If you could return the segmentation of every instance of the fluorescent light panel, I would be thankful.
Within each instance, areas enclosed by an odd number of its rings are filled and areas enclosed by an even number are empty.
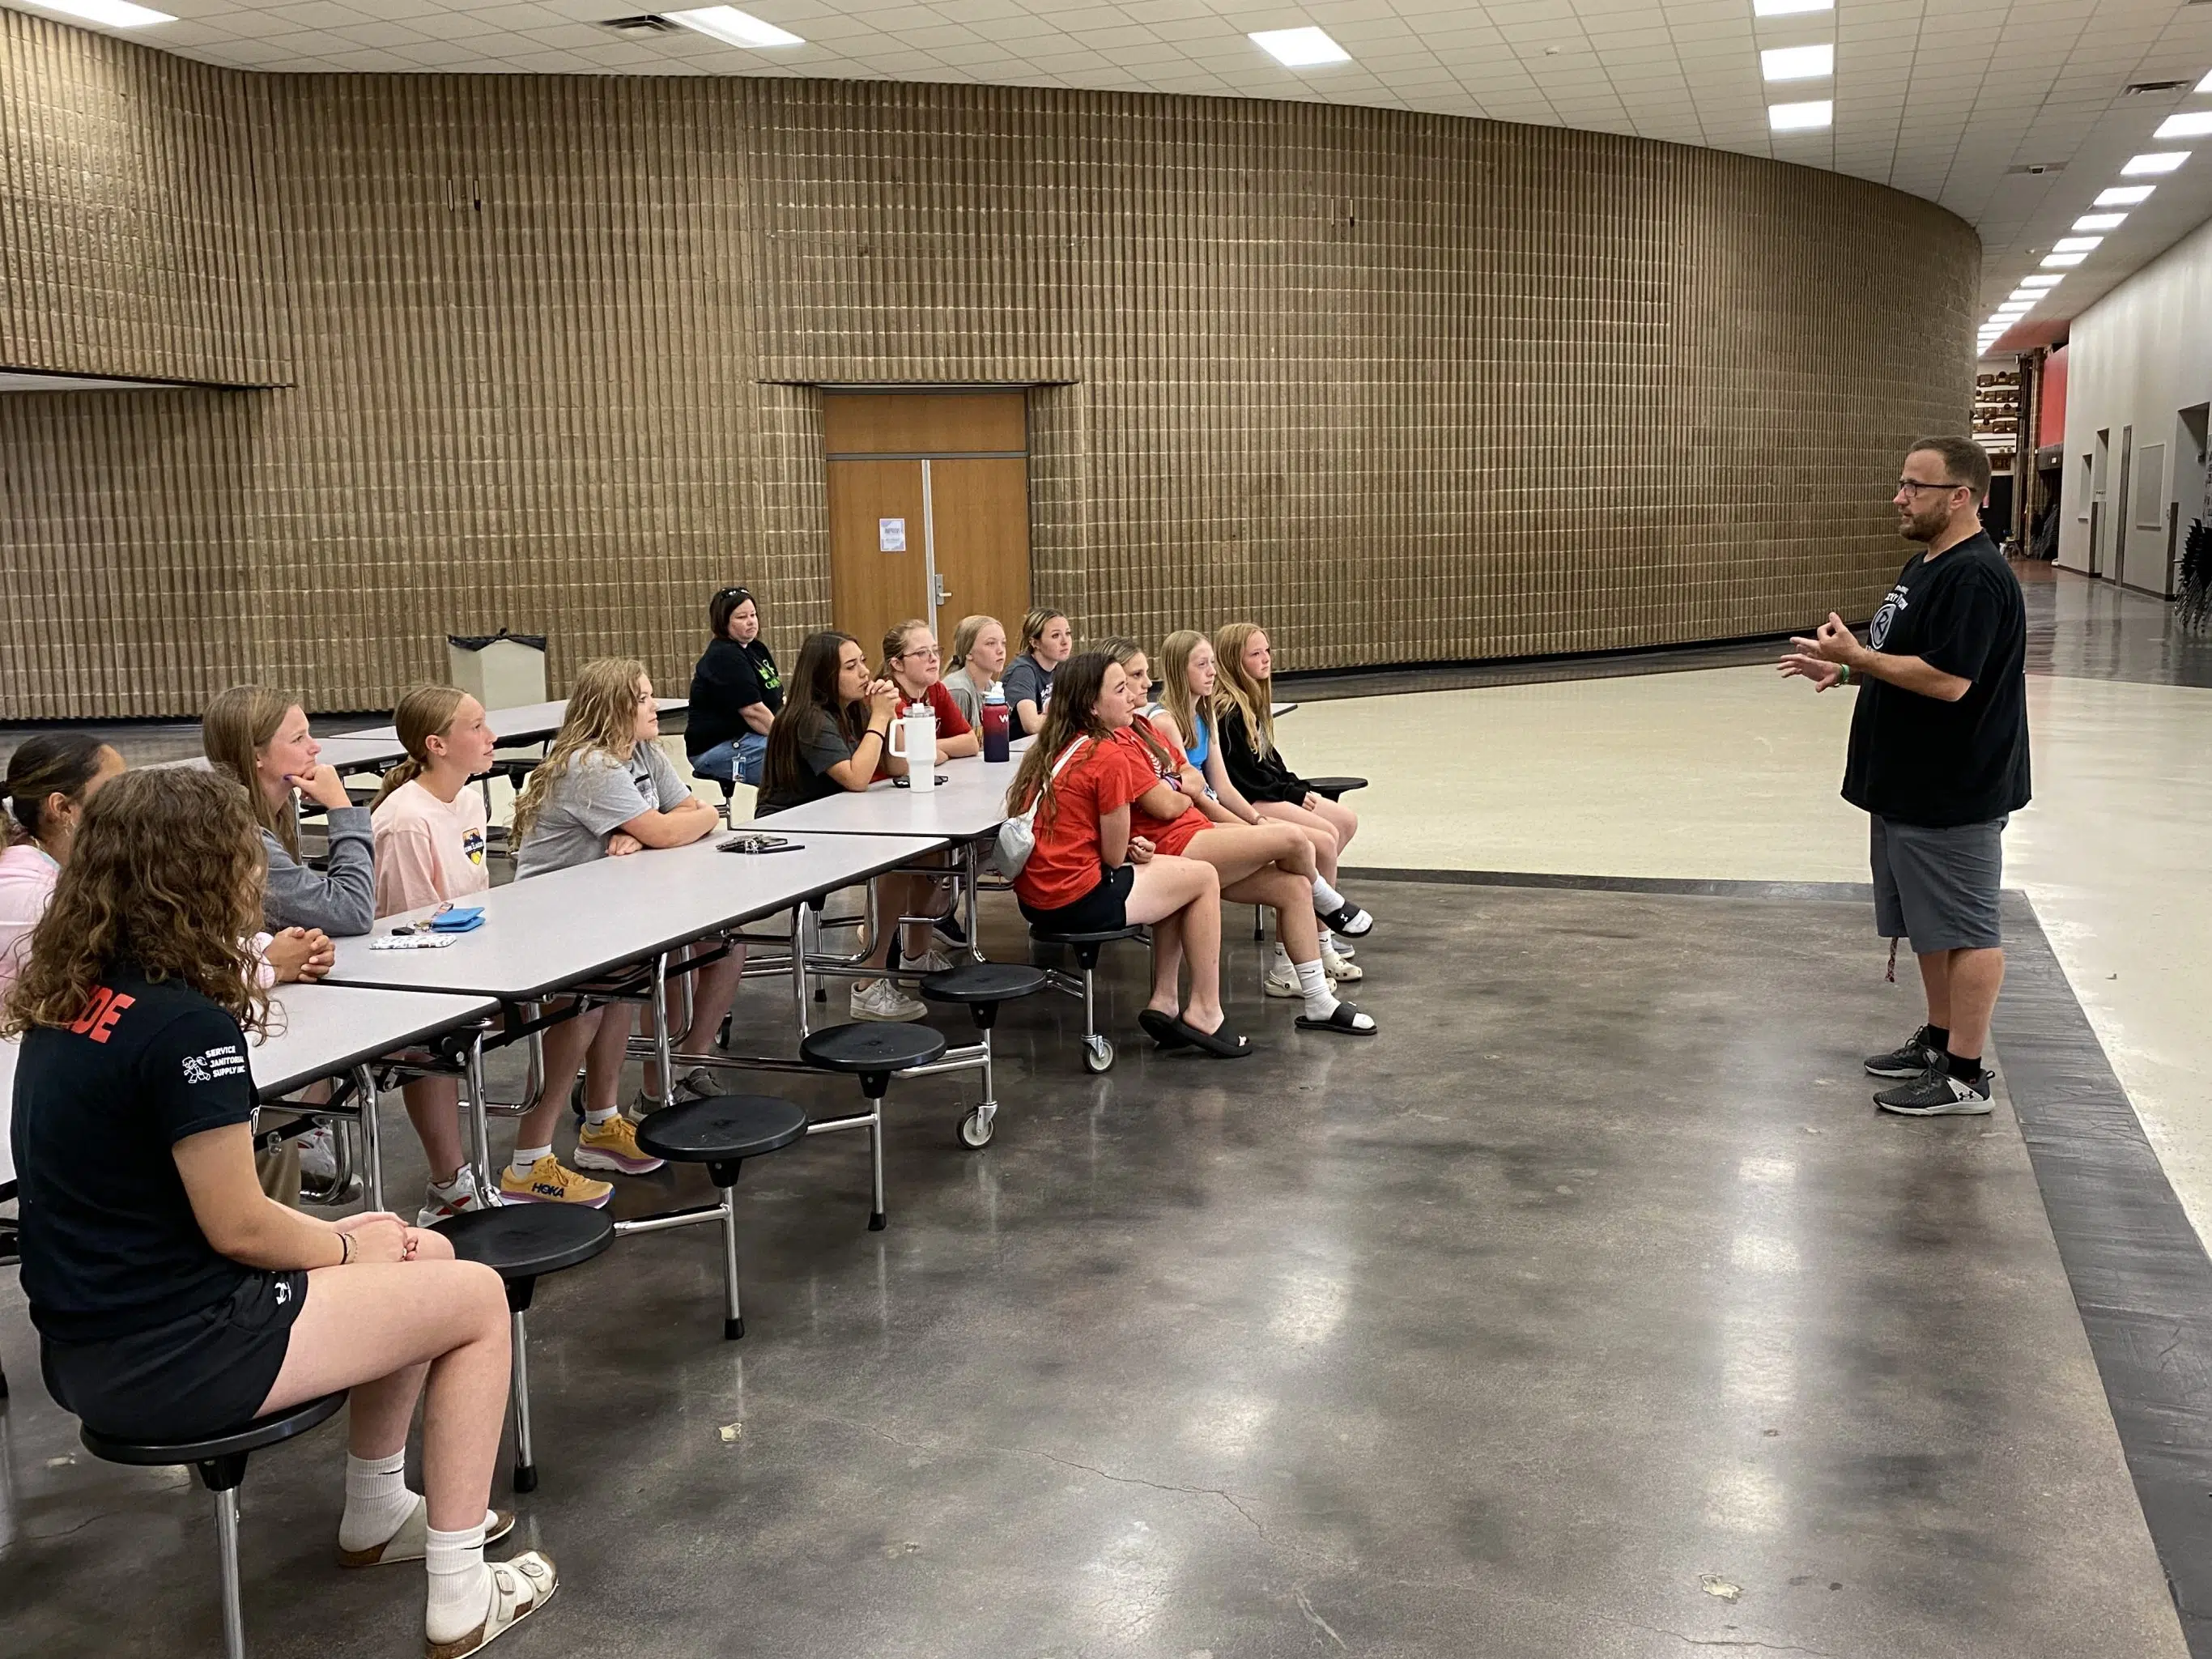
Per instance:
[[[2040,263],[2046,268],[2070,268],[2081,264],[2087,257],[2087,253],[2071,252],[2054,252],[2046,256]]]
[[[2124,176],[2164,175],[2175,172],[2185,162],[2192,152],[2186,151],[2139,154],[2132,158],[2120,169]]]
[[[2076,219],[2070,228],[2081,233],[2109,231],[2119,228],[2129,216],[2121,212],[2086,215]]]
[[[130,28],[176,21],[175,15],[132,3],[126,0],[31,0],[33,3],[44,9],[108,27]]]
[[[1832,100],[1811,101],[1769,105],[1770,130],[1776,131],[1791,131],[1825,129],[1832,126]]]
[[[2094,251],[2104,239],[2100,236],[2071,236],[2058,239],[2052,246],[2052,252],[2062,253],[2085,253]]]
[[[1754,15],[1764,17],[1790,15],[1833,10],[1833,0],[1753,0]]]
[[[720,5],[661,13],[670,21],[727,44],[754,49],[787,47],[805,44],[802,38],[732,6]]]
[[[2154,138],[2165,140],[2197,137],[2212,135],[2212,112],[2198,111],[2179,113],[2170,117],[2154,132]]]
[[[2212,94],[2212,72],[2208,72],[2204,78],[2198,82],[2193,89],[2194,93],[2200,94]]]
[[[1321,27],[1304,27],[1252,33],[1248,37],[1285,67],[1300,68],[1329,65],[1350,62],[1350,55]]]
[[[2098,207],[2133,206],[2146,201],[2154,192],[2156,187],[2152,185],[2110,187],[2100,192],[2094,199],[2093,205]]]
[[[2020,288],[2023,289],[2036,289],[2046,292],[2064,281],[2063,276],[2052,275],[2030,275],[2021,279]]]
[[[1829,77],[1833,73],[1834,46],[1831,42],[1815,45],[1764,50],[1760,53],[1763,78],[1770,82]]]

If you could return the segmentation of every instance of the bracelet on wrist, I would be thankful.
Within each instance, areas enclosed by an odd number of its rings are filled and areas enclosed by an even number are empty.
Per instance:
[[[338,1265],[347,1265],[351,1262],[353,1251],[350,1235],[340,1232],[339,1237],[341,1246],[341,1261]]]
[[[1838,686],[1850,684],[1852,678],[1852,672],[1849,665],[1839,665],[1838,682]]]

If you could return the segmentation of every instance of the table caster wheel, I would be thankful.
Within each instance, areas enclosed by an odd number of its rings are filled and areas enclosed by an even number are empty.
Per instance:
[[[1115,1052],[1110,1041],[1102,1036],[1094,1036],[1086,1039],[1083,1057],[1083,1068],[1091,1074],[1101,1074],[1110,1069],[1114,1062]]]
[[[980,1109],[963,1117],[958,1127],[958,1138],[962,1146],[971,1150],[977,1150],[988,1146],[994,1137],[994,1118],[984,1115]]]

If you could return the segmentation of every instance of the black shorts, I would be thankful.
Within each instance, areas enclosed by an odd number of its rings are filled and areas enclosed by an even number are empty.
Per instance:
[[[114,1437],[145,1441],[179,1441],[209,1437],[240,1428],[257,1417],[283,1364],[292,1327],[304,1303],[308,1281],[304,1271],[252,1272],[231,1295],[187,1316],[143,1332],[84,1345],[42,1340],[42,1369],[49,1394],[90,1428]]]
[[[1033,928],[1047,933],[1100,933],[1117,930],[1127,926],[1125,904],[1133,883],[1135,866],[1127,863],[1118,868],[1102,867],[1102,880],[1082,897],[1070,904],[1052,909],[1038,909],[1021,902],[1020,909]]]

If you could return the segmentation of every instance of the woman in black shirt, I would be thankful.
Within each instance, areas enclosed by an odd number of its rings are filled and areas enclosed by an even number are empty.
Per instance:
[[[1218,672],[1216,705],[1218,736],[1224,769],[1236,790],[1263,817],[1295,823],[1310,830],[1327,829],[1336,844],[1330,853],[1316,848],[1322,876],[1333,886],[1340,857],[1359,825],[1352,810],[1321,795],[1288,768],[1275,746],[1272,708],[1272,656],[1268,636],[1254,623],[1237,622],[1217,629],[1213,642]],[[1333,935],[1358,939],[1372,929],[1372,917],[1346,900],[1332,913],[1317,910],[1327,929],[1322,939],[1324,959],[1333,975],[1339,976],[1344,951]]]
[[[0,1035],[21,1035],[11,1134],[20,1185],[21,1275],[50,1393],[92,1428],[118,1437],[170,1440],[215,1435],[339,1389],[350,1389],[347,1502],[337,1539],[342,1565],[426,1559],[430,1579],[425,1632],[434,1651],[464,1655],[536,1607],[555,1588],[552,1564],[535,1553],[487,1567],[484,1536],[512,1525],[486,1509],[508,1389],[508,1318],[499,1276],[455,1259],[446,1239],[381,1212],[325,1223],[267,1199],[254,1172],[247,1028],[264,1029],[270,1012],[249,942],[261,921],[263,862],[258,830],[241,790],[212,773],[176,767],[124,774],[94,796],[0,1021]],[[427,1376],[424,1499],[404,1486],[404,1443]]]
[[[761,783],[769,733],[783,702],[783,687],[775,659],[760,635],[761,622],[755,599],[741,586],[718,591],[710,605],[711,641],[697,663],[690,685],[685,732],[686,752],[694,772],[721,782],[730,778],[756,787]]]

